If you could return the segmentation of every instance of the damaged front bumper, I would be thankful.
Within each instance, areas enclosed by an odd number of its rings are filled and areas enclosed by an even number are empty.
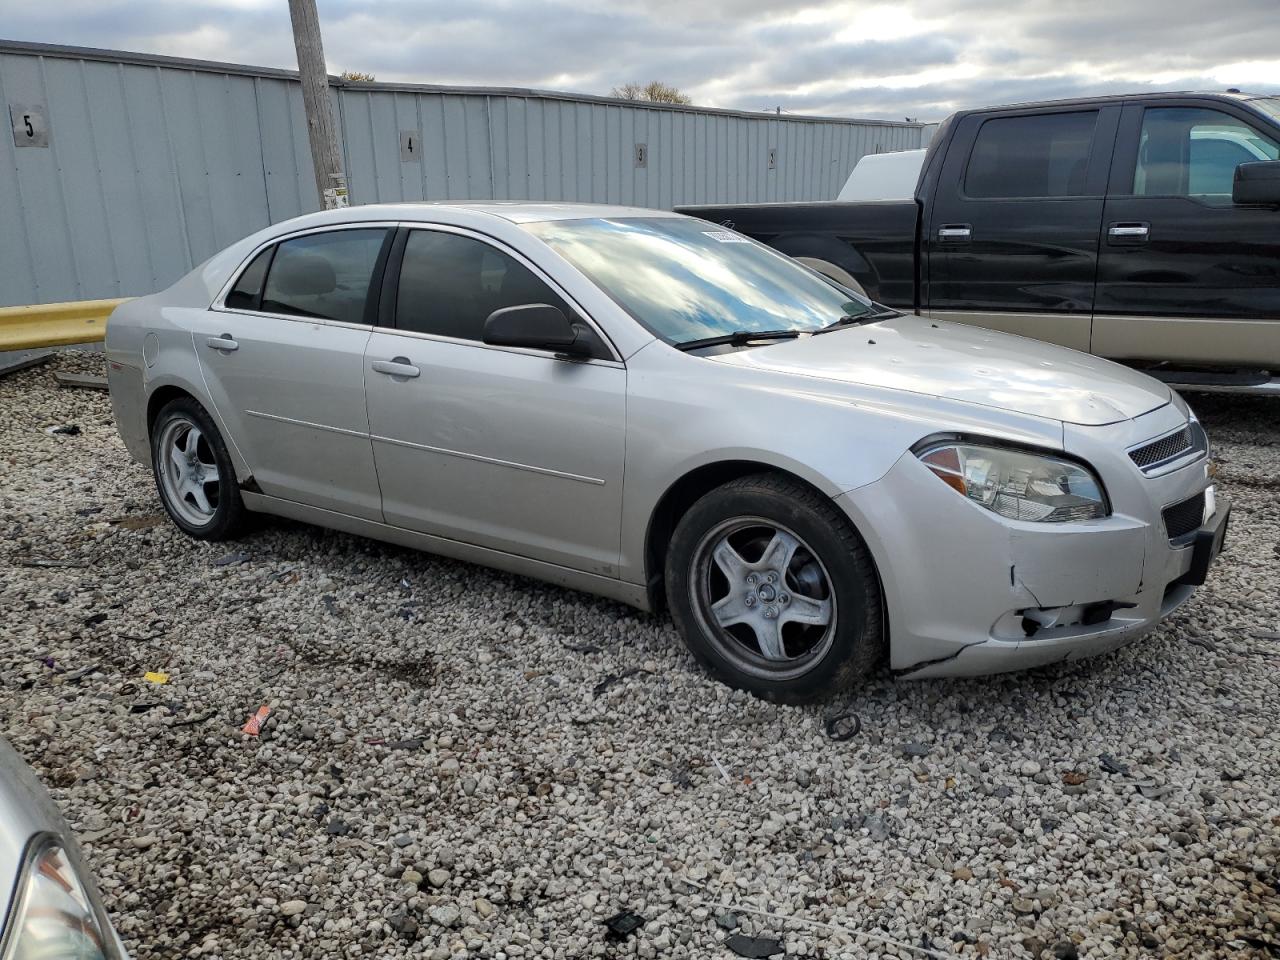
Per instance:
[[[1202,494],[1209,485],[1208,462],[1204,457],[1160,477],[1147,477],[1124,459],[1124,444],[1095,430],[1067,438],[1098,471],[1111,496],[1112,514],[1099,520],[1056,524],[1011,521],[957,495],[909,453],[878,481],[835,498],[867,540],[879,570],[887,604],[891,668],[909,677],[973,676],[1015,670],[1099,654],[1121,647],[1146,633],[1190,597],[1222,547],[1230,507],[1219,500],[1199,529],[1170,541],[1161,508]],[[1128,425],[1139,434],[1153,425]]]

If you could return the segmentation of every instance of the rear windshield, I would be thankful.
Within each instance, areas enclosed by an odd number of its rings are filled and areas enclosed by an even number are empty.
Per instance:
[[[875,312],[871,302],[829,281],[803,265],[733,231],[699,219],[679,217],[545,221],[523,224],[592,281],[648,330],[671,343],[680,343],[743,331],[815,331],[842,318]]]

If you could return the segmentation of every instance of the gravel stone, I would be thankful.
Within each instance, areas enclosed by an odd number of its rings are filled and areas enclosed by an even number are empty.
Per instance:
[[[459,922],[461,915],[459,908],[453,904],[441,904],[430,909],[429,914],[432,921],[439,926],[448,928],[454,926]]]
[[[1248,957],[1280,939],[1280,742],[1274,724],[1280,693],[1280,422],[1274,401],[1190,396],[1213,441],[1220,494],[1234,503],[1227,549],[1204,588],[1152,634],[1111,655],[978,680],[898,681],[885,669],[850,694],[863,732],[845,743],[828,738],[824,721],[840,703],[791,708],[765,703],[709,680],[685,651],[669,619],[525,579],[300,524],[266,520],[237,544],[193,542],[163,517],[148,469],[126,457],[105,393],[54,388],[51,370],[104,373],[101,355],[64,352],[48,365],[0,379],[0,731],[35,768],[74,827],[127,949],[138,960],[203,957],[269,960],[629,957],[680,960],[725,956],[729,933],[779,939],[791,957],[915,956],[926,941],[937,954],[1018,958],[1048,944],[1056,958]],[[627,910],[649,919],[623,942],[606,945],[604,919]],[[274,716],[258,738],[239,727],[264,703]],[[139,682],[157,669],[171,676],[162,688]],[[73,423],[80,434],[47,434],[43,428]],[[607,677],[622,677],[597,699],[592,693]],[[754,908],[806,923],[757,917]]]
[[[405,914],[397,914],[389,919],[390,928],[398,935],[408,941],[416,940],[419,930],[419,924],[414,918]]]

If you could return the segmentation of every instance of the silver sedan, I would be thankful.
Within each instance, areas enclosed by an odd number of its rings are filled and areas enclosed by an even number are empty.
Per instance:
[[[1162,383],[1112,363],[1034,341],[893,312],[730,230],[676,214],[619,207],[558,204],[396,204],[314,214],[274,226],[227,248],[164,292],[121,305],[107,324],[109,379],[118,428],[133,456],[152,465],[163,506],[181,529],[203,540],[237,536],[251,511],[277,514],[529,575],[651,609],[668,607],[696,658],[724,681],[783,701],[811,700],[859,679],[886,657],[892,669],[911,676],[976,675],[1109,651],[1147,631],[1191,595],[1222,545],[1228,511],[1212,487],[1206,436],[1185,402]]]
[[[32,772],[7,742],[0,737],[0,955],[9,960],[129,960],[110,922],[95,885],[87,871],[78,844],[54,803]]]

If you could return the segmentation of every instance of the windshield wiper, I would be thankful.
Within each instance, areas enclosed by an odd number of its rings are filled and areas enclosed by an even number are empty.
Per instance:
[[[706,347],[722,345],[745,346],[757,341],[792,339],[799,336],[800,331],[794,330],[777,330],[757,331],[739,330],[728,334],[676,343],[672,344],[677,350],[688,351]]]
[[[878,310],[863,314],[843,316],[819,330],[815,331],[815,335],[830,332],[844,327],[860,325],[866,323],[897,317],[903,315],[898,311],[888,308]]]

